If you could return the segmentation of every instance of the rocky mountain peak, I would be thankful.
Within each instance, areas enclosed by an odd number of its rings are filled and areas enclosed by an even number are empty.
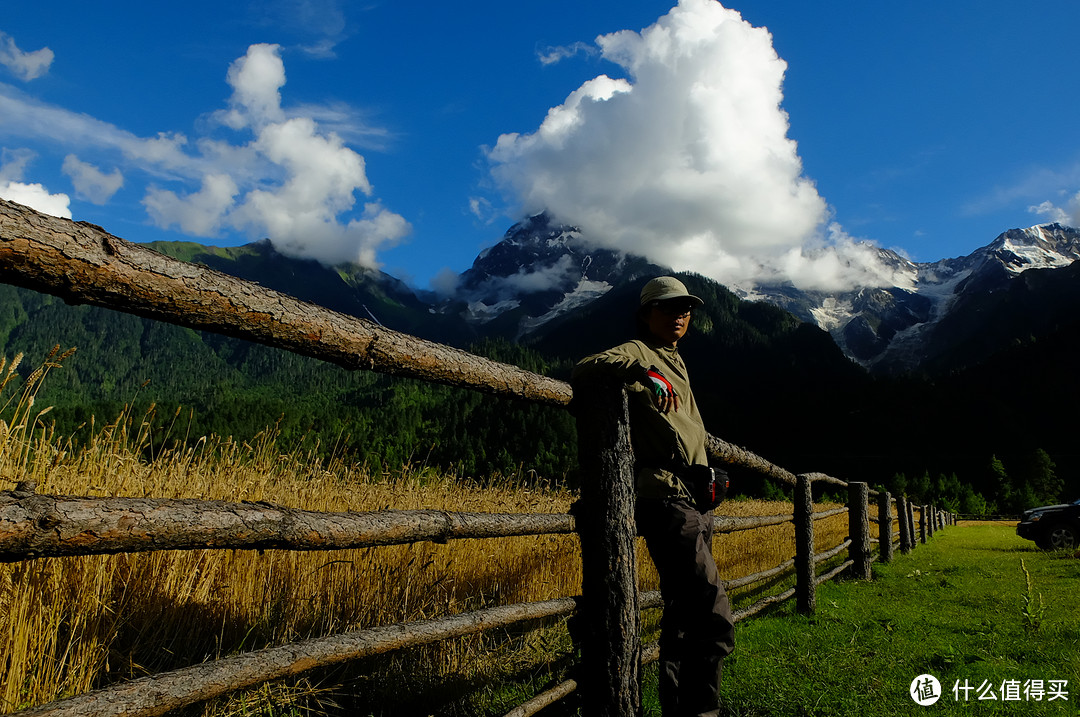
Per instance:
[[[1013,275],[1032,268],[1057,268],[1068,265],[1080,257],[1080,231],[1055,223],[1034,226],[1024,229],[1013,229],[1003,233],[987,246],[971,255],[985,262],[997,262]]]
[[[616,251],[597,247],[588,241],[577,227],[556,222],[547,213],[540,213],[512,226],[497,244],[484,250],[461,276],[456,298],[466,304],[464,318],[475,323],[486,323],[499,320],[509,328],[503,329],[515,336],[520,336],[551,320],[601,296],[618,282],[636,275],[650,266],[645,260]]]

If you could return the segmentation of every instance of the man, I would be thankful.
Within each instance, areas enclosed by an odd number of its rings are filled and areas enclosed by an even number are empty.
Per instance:
[[[703,304],[702,299],[689,294],[684,284],[672,276],[651,279],[641,291],[637,317],[639,338],[581,360],[573,371],[572,381],[600,371],[617,376],[627,384],[630,395],[630,429],[635,461],[636,520],[659,574],[664,605],[660,642],[660,699],[664,717],[717,715],[719,710],[718,693],[723,658],[733,650],[733,626],[728,599],[718,575],[712,553],[712,515],[701,511],[693,498],[693,480],[708,464],[705,442],[706,433],[689,382],[686,367],[676,347],[689,328],[692,309]]]

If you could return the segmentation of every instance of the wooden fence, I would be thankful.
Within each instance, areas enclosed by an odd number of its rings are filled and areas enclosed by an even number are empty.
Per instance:
[[[421,510],[356,513],[319,513],[263,504],[144,498],[100,498],[40,495],[29,482],[0,494],[0,561],[19,561],[38,557],[207,548],[328,550],[454,539],[578,533],[584,570],[581,596],[490,608],[448,617],[372,628],[264,649],[114,685],[17,713],[21,716],[158,715],[249,686],[333,664],[498,628],[583,613],[581,684],[569,679],[510,712],[516,717],[531,715],[580,688],[587,715],[634,715],[640,712],[640,668],[658,657],[656,646],[641,647],[640,611],[663,606],[658,592],[638,593],[627,397],[623,387],[603,380],[577,387],[384,328],[366,320],[336,313],[200,266],[176,261],[113,236],[96,226],[57,219],[0,199],[0,280],[62,297],[70,303],[90,303],[198,329],[213,331],[321,358],[343,366],[414,377],[565,408],[574,396],[582,480],[581,504],[591,520],[578,522],[572,514],[509,515]],[[895,544],[906,553],[955,520],[951,514],[821,474],[795,475],[746,450],[710,435],[706,446],[716,462],[755,470],[793,487],[793,513],[761,517],[713,517],[717,534],[792,522],[795,527],[795,557],[768,570],[726,581],[729,590],[794,573],[795,587],[764,597],[734,614],[737,622],[793,597],[800,612],[813,613],[817,585],[846,571],[858,579],[870,579],[872,560],[891,561]],[[823,553],[814,553],[814,522],[843,512],[848,514],[849,538]],[[815,481],[848,489],[847,507],[815,513],[810,489]],[[877,501],[876,538],[870,535],[870,499]],[[821,573],[819,566],[846,553],[846,559]]]

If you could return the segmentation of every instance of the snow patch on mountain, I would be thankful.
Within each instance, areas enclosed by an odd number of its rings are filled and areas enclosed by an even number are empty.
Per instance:
[[[468,303],[464,317],[467,321],[478,323],[486,323],[496,318],[503,313],[517,308],[521,302],[515,299],[506,299],[489,305],[479,300]]]
[[[574,311],[598,298],[611,289],[612,285],[604,281],[591,281],[584,276],[572,291],[566,293],[560,301],[552,307],[550,311],[538,317],[528,317],[522,320],[520,324],[522,334],[526,334],[558,317]]]

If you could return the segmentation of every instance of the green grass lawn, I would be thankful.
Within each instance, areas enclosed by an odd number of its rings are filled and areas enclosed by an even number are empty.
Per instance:
[[[873,582],[844,581],[819,586],[816,615],[796,615],[792,600],[765,616],[738,624],[736,652],[726,661],[722,690],[728,716],[973,714],[1032,715],[1080,715],[1080,560],[1071,555],[1046,553],[1016,536],[1014,524],[976,524],[951,527],[886,566],[875,563]],[[908,693],[913,679],[927,673],[939,679],[941,698],[931,706],[919,706]],[[645,714],[657,715],[654,667],[646,672]],[[1068,699],[1052,699],[1052,682],[1062,682]],[[1037,701],[1038,681],[1042,682],[1042,699]]]

